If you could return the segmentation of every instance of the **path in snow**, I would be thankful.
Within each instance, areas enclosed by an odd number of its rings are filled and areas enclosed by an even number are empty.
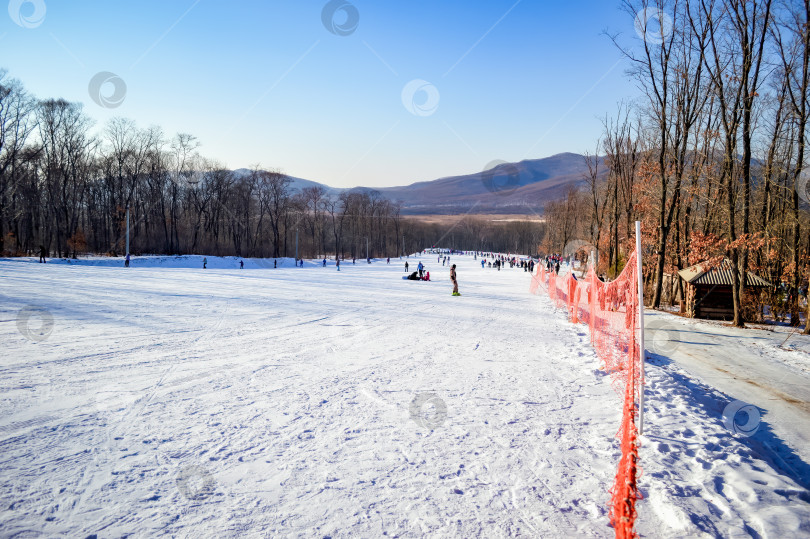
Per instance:
[[[226,269],[233,261],[210,258],[205,272],[194,258],[130,268],[0,261],[0,337],[10,351],[0,365],[0,534],[35,533],[76,536],[165,535],[382,536],[611,536],[606,505],[619,454],[616,441],[620,400],[600,371],[584,328],[573,326],[543,298],[528,295],[528,274],[518,270],[483,270],[472,258],[458,257],[461,298],[451,297],[446,268],[424,256],[435,283],[403,281],[401,262],[347,265],[340,268]],[[745,530],[789,536],[810,522],[807,491],[756,454],[749,441],[729,434],[716,407],[726,396],[705,388],[663,360],[649,367],[650,426],[641,451],[645,500],[639,503],[639,530],[644,534],[675,537],[703,533],[728,537]],[[41,341],[33,322],[19,330],[20,314],[45,308],[53,317],[52,332]]]
[[[805,462],[810,462],[810,356],[810,338],[791,328],[778,327],[774,330],[740,329],[729,327],[727,323],[692,320],[660,312],[651,312],[646,319],[648,349],[653,358],[674,361],[692,375],[734,398],[756,406],[776,437],[780,438]],[[810,488],[810,473],[796,469],[795,473],[804,476],[805,486]],[[786,473],[791,473],[791,462],[779,462]]]

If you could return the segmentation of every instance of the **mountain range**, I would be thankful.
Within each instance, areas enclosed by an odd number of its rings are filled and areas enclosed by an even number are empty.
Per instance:
[[[350,190],[375,190],[391,200],[401,201],[403,215],[448,214],[473,213],[478,214],[522,214],[541,213],[545,202],[564,197],[569,187],[585,185],[588,169],[583,155],[572,153],[562,153],[540,159],[528,159],[516,163],[494,162],[486,170],[478,173],[440,178],[435,180],[418,182],[404,186],[379,188],[355,187]],[[309,180],[290,176],[292,189],[319,186],[331,194],[336,194],[347,189],[334,188]],[[599,175],[607,174],[603,157],[599,157]],[[247,169],[238,169],[237,173],[247,173]]]

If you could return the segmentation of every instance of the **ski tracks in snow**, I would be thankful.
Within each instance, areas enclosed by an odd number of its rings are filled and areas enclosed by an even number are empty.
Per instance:
[[[544,298],[527,295],[528,272],[482,270],[476,261],[458,256],[461,297],[451,297],[446,275],[433,271],[434,282],[403,281],[401,267],[382,264],[277,270],[223,270],[38,266],[0,261],[0,292],[4,298],[0,336],[16,353],[1,366],[4,394],[0,432],[2,534],[187,536],[213,532],[218,536],[415,536],[464,537],[611,536],[607,504],[619,453],[620,400],[593,353],[584,327],[574,326]],[[726,534],[734,517],[754,529],[785,499],[791,503],[780,529],[790,533],[790,516],[802,519],[800,491],[753,457],[703,410],[694,410],[695,389],[672,368],[650,368],[650,429],[642,444],[642,490],[648,498],[640,503],[640,529],[652,535]],[[30,302],[45,306],[55,317],[53,334],[44,342],[27,341],[14,327],[15,312]],[[752,517],[744,512],[758,503],[766,508]],[[751,488],[750,473],[765,484]],[[33,300],[21,287],[37,291]]]

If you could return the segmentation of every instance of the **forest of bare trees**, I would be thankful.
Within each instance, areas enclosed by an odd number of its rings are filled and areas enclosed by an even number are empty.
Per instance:
[[[546,211],[549,227],[545,249],[560,252],[574,239],[599,246],[600,272],[617,275],[634,240],[633,221],[642,220],[647,296],[652,307],[661,307],[666,277],[696,263],[716,264],[726,258],[732,261],[734,324],[739,326],[766,302],[775,311],[782,310],[794,325],[800,323],[799,295],[806,291],[810,269],[810,222],[808,218],[808,126],[810,111],[810,0],[625,0],[624,8],[636,21],[642,37],[634,47],[624,46],[620,36],[610,36],[631,64],[628,74],[642,91],[642,99],[618,105],[618,111],[604,120],[604,132],[593,155],[585,156],[589,170],[587,188],[571,190],[565,200],[547,204]],[[755,305],[741,278],[746,270],[755,272],[777,286]],[[681,280],[669,280],[681,287]]]

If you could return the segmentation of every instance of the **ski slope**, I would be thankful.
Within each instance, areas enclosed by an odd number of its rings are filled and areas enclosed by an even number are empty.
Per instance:
[[[30,259],[0,260],[0,338],[5,351],[0,368],[0,536],[359,537],[611,537],[607,504],[618,457],[619,398],[592,351],[585,328],[571,325],[544,297],[528,295],[529,274],[517,269],[484,269],[470,257],[456,256],[461,297],[451,297],[448,269],[428,255],[408,258],[412,271],[420,259],[427,265],[434,282],[402,281],[404,261],[342,262],[340,272],[315,260],[298,269],[287,259],[256,261],[208,257],[208,269],[202,270],[202,257],[136,257],[128,270],[118,258],[42,264]],[[768,414],[754,436],[734,435],[723,423],[722,410],[734,397],[705,384],[659,353],[648,367],[648,411],[642,445],[638,531],[649,537],[797,537],[810,534],[810,501],[804,469],[785,470],[767,451],[787,453],[795,450],[770,430]]]

